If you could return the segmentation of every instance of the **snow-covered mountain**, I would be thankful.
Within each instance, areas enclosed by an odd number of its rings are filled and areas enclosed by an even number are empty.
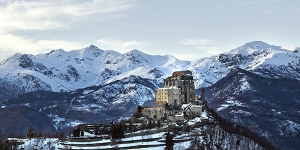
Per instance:
[[[281,149],[296,149],[300,146],[299,142],[300,132],[300,115],[299,111],[300,105],[300,93],[299,89],[300,85],[300,81],[289,79],[273,79],[262,77],[239,68],[231,70],[229,74],[207,89],[206,92],[209,107],[216,111],[221,116],[231,121],[241,125],[267,138],[272,144]]]
[[[73,127],[76,125],[84,123],[90,123],[97,124],[106,120],[108,121],[117,120],[121,117],[127,117],[132,115],[136,110],[138,105],[142,105],[146,102],[154,102],[155,89],[159,87],[151,80],[142,78],[137,76],[130,76],[120,80],[119,80],[103,85],[93,86],[69,92],[34,91],[20,95],[16,98],[9,99],[0,104],[0,107],[7,110],[11,107],[16,106],[26,106],[48,116],[45,120],[51,119],[53,123],[48,125],[54,127],[59,131],[67,133],[66,128]],[[1,133],[5,133],[15,127],[10,125],[8,126],[4,122],[0,122],[0,126],[5,130]],[[28,128],[33,127],[28,125]]]
[[[282,96],[278,95],[282,101],[278,100],[272,102],[268,101],[274,98],[274,92],[268,94],[272,97],[254,91],[260,91],[267,93],[262,87],[268,89],[272,87],[261,84],[254,86],[250,82],[255,79],[242,74],[236,73],[236,80],[226,77],[231,81],[225,83],[226,79],[220,80],[228,75],[230,71],[240,68],[260,77],[269,78],[271,82],[284,79],[292,79],[298,82],[300,78],[300,52],[287,50],[279,46],[274,46],[263,42],[255,41],[246,44],[226,53],[193,61],[181,61],[170,55],[163,56],[155,55],[149,55],[137,50],[133,50],[123,54],[110,50],[102,50],[92,45],[86,48],[67,52],[61,49],[52,51],[48,53],[35,55],[27,54],[16,54],[0,62],[0,97],[1,109],[7,109],[12,106],[26,106],[50,117],[53,123],[49,128],[55,127],[59,129],[71,127],[79,123],[97,123],[108,118],[115,120],[123,116],[128,116],[135,111],[137,105],[154,104],[155,89],[161,87],[164,78],[179,70],[189,70],[193,72],[194,80],[197,89],[204,87],[219,87],[224,86],[229,88],[216,88],[210,91],[216,95],[211,96],[211,106],[218,112],[224,113],[225,118],[235,113],[234,117],[244,125],[251,125],[250,129],[263,134],[265,132],[284,137],[290,137],[289,134],[299,136],[299,121],[289,117],[290,115],[280,110],[281,104],[293,98],[286,94]],[[237,106],[244,106],[245,102],[238,103],[241,100],[232,100],[223,92],[241,96],[240,98],[249,97],[253,102],[248,102],[249,107],[262,105],[251,110],[264,110],[271,102],[274,112],[270,107],[269,117],[275,117],[276,126],[267,131],[261,123],[269,119],[252,115],[255,113],[247,108],[243,109],[231,110]],[[286,104],[297,107],[299,103],[296,99]],[[299,117],[299,112],[296,108],[292,115]],[[275,142],[272,135],[270,141]],[[251,116],[249,119],[241,116]],[[266,81],[265,85],[272,85]]]
[[[58,92],[65,91],[70,91],[95,85],[102,85],[133,75],[139,76],[145,78],[159,80],[176,70],[180,70],[186,66],[188,62],[178,60],[171,56],[153,56],[145,54],[137,50],[134,50],[124,54],[108,50],[102,50],[92,45],[84,49],[67,52],[63,50],[54,50],[49,53],[36,55],[24,54],[16,54],[2,61],[0,65],[0,78],[1,88],[4,90],[3,95],[7,95],[2,98],[6,98],[10,95],[18,95],[24,93],[38,90],[42,90]]]
[[[39,90],[59,92],[64,91],[70,91],[95,85],[103,85],[133,75],[152,80],[156,83],[162,83],[162,79],[172,74],[172,72],[180,70],[191,70],[194,76],[196,88],[207,87],[215,83],[222,78],[227,75],[232,67],[238,67],[255,73],[265,77],[276,78],[291,78],[300,80],[300,53],[296,51],[285,50],[278,46],[273,46],[263,42],[256,41],[248,43],[229,52],[214,56],[200,59],[193,61],[181,61],[170,55],[163,56],[155,55],[149,55],[137,50],[133,50],[123,54],[110,50],[102,50],[92,45],[86,48],[67,52],[61,49],[52,51],[48,53],[35,55],[27,54],[16,54],[4,60],[0,64],[0,82],[1,94],[0,101],[10,97],[29,92]]]

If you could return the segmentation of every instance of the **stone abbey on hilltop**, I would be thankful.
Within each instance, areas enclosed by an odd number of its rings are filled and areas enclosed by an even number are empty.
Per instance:
[[[184,71],[178,71],[174,72],[171,76],[164,79],[164,87],[156,89],[155,97],[156,101],[155,106],[147,106],[142,108],[141,111],[142,115],[150,118],[157,119],[162,119],[162,118],[174,121],[184,120],[184,118],[191,116],[200,116],[202,112],[202,101],[205,101],[204,94],[204,90],[202,90],[201,98],[196,97],[195,92],[195,87],[193,79],[192,72],[188,70]]]
[[[184,103],[189,103],[195,100],[195,88],[193,80],[192,72],[187,70],[188,71],[177,71],[173,73],[171,77],[167,77],[164,81],[164,87],[156,90],[156,106],[160,106],[166,104],[166,103],[174,105],[176,104],[180,105]]]

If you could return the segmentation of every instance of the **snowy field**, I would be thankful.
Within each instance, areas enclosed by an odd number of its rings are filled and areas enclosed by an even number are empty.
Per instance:
[[[84,132],[84,135],[79,138],[72,138],[62,141],[57,138],[43,138],[21,139],[17,141],[24,142],[24,144],[18,146],[18,149],[23,148],[26,150],[29,149],[51,149],[55,150],[62,149],[111,149],[115,148],[128,149],[157,150],[161,150],[165,148],[165,136],[166,132],[163,131],[168,127],[166,126],[159,129],[150,129],[139,131],[131,133],[125,133],[126,137],[118,140],[106,139],[99,138],[102,136],[98,135],[91,134],[87,132]],[[189,134],[182,134],[174,137],[173,139],[175,143],[174,145],[174,149],[185,149],[191,146],[191,139]],[[201,117],[197,117],[189,121],[187,124],[192,125],[197,122],[201,122],[202,119],[208,119],[206,111],[202,113]]]
[[[52,149],[56,150],[63,149],[111,149],[116,148],[127,149],[158,150],[163,150],[165,147],[165,143],[163,138],[165,133],[166,132],[159,132],[161,133],[152,134],[141,136],[137,136],[125,138],[121,139],[120,141],[116,140],[117,141],[113,143],[111,139],[107,139],[95,141],[86,141],[78,142],[66,141],[62,142],[57,138],[37,138],[27,139],[21,140],[25,143],[23,144],[18,146],[18,149],[22,148],[27,149]],[[189,135],[184,135],[174,138],[174,141],[178,140],[182,140],[184,141],[180,142],[174,144],[174,148],[179,149],[185,149],[189,147],[190,143],[189,138],[186,137]],[[119,143],[122,142],[121,144],[111,144],[114,143]],[[100,146],[93,146],[95,145],[102,145]],[[162,139],[160,140],[158,142],[158,139]]]

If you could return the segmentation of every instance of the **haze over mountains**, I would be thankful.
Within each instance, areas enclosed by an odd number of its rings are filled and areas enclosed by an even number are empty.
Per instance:
[[[149,55],[137,50],[133,50],[123,54],[110,50],[102,50],[92,45],[86,48],[67,52],[61,49],[52,51],[48,53],[35,55],[27,54],[16,54],[0,62],[0,100],[2,110],[10,111],[10,106],[25,106],[44,114],[51,118],[53,123],[51,126],[59,130],[81,123],[97,123],[109,118],[117,119],[121,117],[129,116],[135,110],[138,105],[153,104],[155,97],[155,89],[161,87],[164,78],[170,76],[174,71],[183,70],[189,70],[193,72],[194,80],[197,89],[209,87],[207,96],[208,104],[221,115],[236,122],[244,125],[267,137],[271,142],[276,143],[275,137],[284,137],[288,139],[286,143],[300,139],[300,121],[294,118],[300,118],[300,95],[298,90],[300,77],[300,52],[288,50],[259,41],[255,41],[243,45],[226,53],[193,61],[181,61],[170,55],[163,56],[155,55]],[[258,110],[262,111],[267,108],[272,111],[263,117],[254,113]],[[280,101],[274,92],[281,92]],[[291,115],[285,109],[292,108]],[[3,134],[5,128],[8,132],[9,127],[2,127]],[[272,126],[269,130],[265,124]],[[285,128],[286,124],[292,128]],[[295,144],[289,148],[295,148]]]

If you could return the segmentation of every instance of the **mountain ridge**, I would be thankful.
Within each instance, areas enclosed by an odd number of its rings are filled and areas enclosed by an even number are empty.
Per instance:
[[[13,106],[25,106],[40,112],[47,114],[49,118],[51,118],[56,129],[60,131],[66,128],[72,127],[81,123],[92,123],[96,124],[108,120],[117,120],[121,117],[128,117],[135,111],[138,105],[142,105],[146,102],[155,101],[154,92],[158,85],[151,80],[142,78],[138,76],[130,76],[120,80],[118,80],[108,84],[88,87],[69,92],[65,92],[39,91],[31,92],[20,95],[16,98],[8,99],[1,103],[0,104],[0,109],[7,109]]]
[[[162,83],[163,79],[177,70],[189,70],[193,72],[195,85],[196,88],[206,87],[210,86],[228,74],[230,69],[237,66],[265,77],[274,78],[291,78],[300,80],[300,53],[276,48],[282,48],[279,46],[273,46],[263,42],[249,42],[229,52],[205,58],[201,58],[196,61],[181,61],[170,55],[161,56],[159,55],[149,55],[137,50],[133,50],[123,54],[110,50],[103,50],[93,45],[82,49],[67,52],[61,49],[53,50],[48,53],[39,54],[35,55],[18,53],[4,60],[0,65],[0,89],[3,90],[0,102],[12,96],[16,96],[21,94],[38,90],[42,90],[58,92],[70,91],[95,85],[100,85],[109,83],[133,75],[154,80],[158,82]]]
[[[235,113],[232,122],[248,125],[250,129],[264,136],[268,135],[270,141],[275,142],[271,133],[282,137],[286,136],[293,141],[293,136],[298,137],[299,130],[298,125],[300,121],[289,117],[298,115],[294,108],[298,106],[297,100],[299,91],[297,91],[300,79],[300,54],[296,51],[289,51],[278,46],[274,46],[258,41],[245,44],[231,51],[210,57],[202,58],[195,61],[181,61],[170,55],[149,55],[137,50],[133,50],[123,54],[110,50],[102,50],[92,45],[86,48],[67,52],[61,49],[53,50],[48,53],[35,55],[27,54],[16,54],[3,61],[0,65],[0,109],[9,109],[12,105],[25,106],[38,112],[45,113],[52,120],[53,126],[57,129],[65,129],[83,123],[100,123],[106,118],[114,120],[131,115],[138,105],[149,104],[154,104],[155,90],[163,85],[163,79],[171,75],[174,71],[183,70],[188,70],[192,71],[197,91],[203,87],[208,88],[208,101],[211,107],[219,113],[224,113],[225,118]],[[249,110],[253,110],[260,112],[266,108],[267,112],[261,115],[272,117],[279,122],[274,122],[265,117],[251,116],[256,113]],[[287,104],[292,111],[279,111],[282,104]],[[267,130],[262,122],[267,121],[276,126]],[[247,101],[248,103],[230,99],[232,97]],[[283,99],[294,99],[290,101],[279,101],[276,97]],[[250,108],[242,107],[249,103]],[[280,95],[281,92],[290,93]],[[274,99],[277,101],[269,101]]]
[[[224,118],[246,127],[251,130],[265,137],[277,147],[284,149],[297,149],[300,135],[300,120],[298,119],[300,115],[298,108],[300,105],[300,93],[299,89],[300,81],[289,79],[272,79],[263,77],[239,68],[234,68],[227,76],[220,80],[212,86],[207,88],[206,93],[208,100],[209,98],[208,105],[220,115]]]
[[[17,80],[27,75],[30,75],[46,83],[42,86],[49,87],[50,85],[52,91],[69,91],[94,85],[99,85],[122,79],[132,74],[147,78],[156,79],[161,79],[177,70],[191,70],[197,80],[195,83],[197,88],[210,86],[211,85],[226,75],[233,66],[238,66],[243,69],[250,70],[258,74],[264,75],[266,68],[276,69],[277,73],[277,78],[281,77],[288,78],[295,78],[300,80],[300,60],[299,62],[300,54],[283,49],[274,49],[282,47],[276,46],[272,46],[263,42],[251,42],[229,52],[214,56],[205,58],[201,58],[195,61],[182,61],[170,55],[149,55],[137,50],[133,50],[123,54],[110,50],[104,50],[92,45],[86,48],[67,52],[61,49],[53,50],[48,53],[34,55],[28,54],[16,54],[2,61],[0,65],[0,78],[10,83],[9,79],[13,80]],[[146,74],[152,70],[160,71],[160,76]],[[285,71],[283,75],[279,75],[278,71]],[[29,90],[24,92],[34,91],[35,89],[26,88]],[[288,72],[293,72],[289,76]],[[105,73],[105,78],[101,77]],[[274,75],[270,77],[276,77]]]

